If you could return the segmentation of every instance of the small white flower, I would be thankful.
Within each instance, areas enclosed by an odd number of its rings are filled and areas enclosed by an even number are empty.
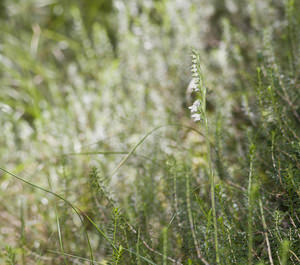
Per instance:
[[[202,120],[201,119],[201,115],[196,113],[194,114],[191,115],[191,116],[195,122],[198,121]]]
[[[195,113],[198,112],[199,108],[201,104],[199,100],[196,100],[193,104],[193,105],[189,107],[189,108],[191,112],[191,113]]]
[[[197,70],[197,67],[194,63],[191,67],[192,71],[193,69],[196,70]]]
[[[198,86],[195,80],[195,78],[193,78],[190,82],[188,87],[187,89],[190,93],[194,92],[198,92],[199,90]]]

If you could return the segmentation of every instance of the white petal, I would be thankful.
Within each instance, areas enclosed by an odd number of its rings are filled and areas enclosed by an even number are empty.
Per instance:
[[[192,117],[194,121],[200,121],[201,119],[201,115],[199,114],[194,114],[190,116]]]

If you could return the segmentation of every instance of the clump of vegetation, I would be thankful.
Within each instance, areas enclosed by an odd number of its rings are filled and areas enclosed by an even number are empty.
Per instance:
[[[105,0],[97,1],[39,1],[33,0],[11,1],[5,0],[0,3],[0,73],[1,83],[0,106],[1,145],[0,184],[0,263],[7,264],[261,264],[300,264],[300,42],[300,2],[292,0],[262,1],[236,0],[172,1]]]

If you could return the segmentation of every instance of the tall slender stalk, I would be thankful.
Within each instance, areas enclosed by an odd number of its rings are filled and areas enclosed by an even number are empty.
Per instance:
[[[212,161],[211,156],[211,146],[209,138],[210,133],[209,128],[208,119],[206,113],[206,99],[207,89],[204,83],[204,79],[200,65],[200,57],[197,52],[193,51],[192,59],[193,65],[192,63],[193,83],[194,83],[193,88],[197,94],[199,99],[194,102],[190,109],[192,113],[192,117],[196,121],[203,121],[204,129],[204,136],[206,144],[207,151],[208,171],[209,178],[210,182],[211,204],[213,217],[214,235],[214,241],[216,257],[216,264],[220,264],[219,246],[218,239],[218,234],[217,217],[215,197],[215,177],[213,169]]]
[[[207,118],[205,114],[203,120],[204,118],[205,129],[206,133],[205,138],[207,149],[207,157],[209,166],[208,171],[209,169],[210,188],[211,198],[211,202],[213,218],[214,232],[214,237],[216,256],[216,263],[219,264],[220,262],[219,250],[218,237],[217,215],[216,211],[215,192],[215,177],[212,165],[211,156],[211,148],[210,143],[208,138],[209,136],[209,128]]]
[[[252,224],[253,218],[253,173],[253,166],[254,154],[255,146],[252,144],[250,147],[250,168],[249,172],[248,189],[248,264],[251,265],[253,264],[252,256],[253,248],[253,228]]]

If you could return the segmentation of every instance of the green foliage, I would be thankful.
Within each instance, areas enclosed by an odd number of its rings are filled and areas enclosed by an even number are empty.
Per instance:
[[[2,0],[0,4],[0,76],[1,80],[0,107],[0,264],[219,264],[272,264],[292,265],[300,263],[300,44],[300,2],[292,0],[261,1],[251,0],[158,1],[122,0],[81,1],[73,0]]]

